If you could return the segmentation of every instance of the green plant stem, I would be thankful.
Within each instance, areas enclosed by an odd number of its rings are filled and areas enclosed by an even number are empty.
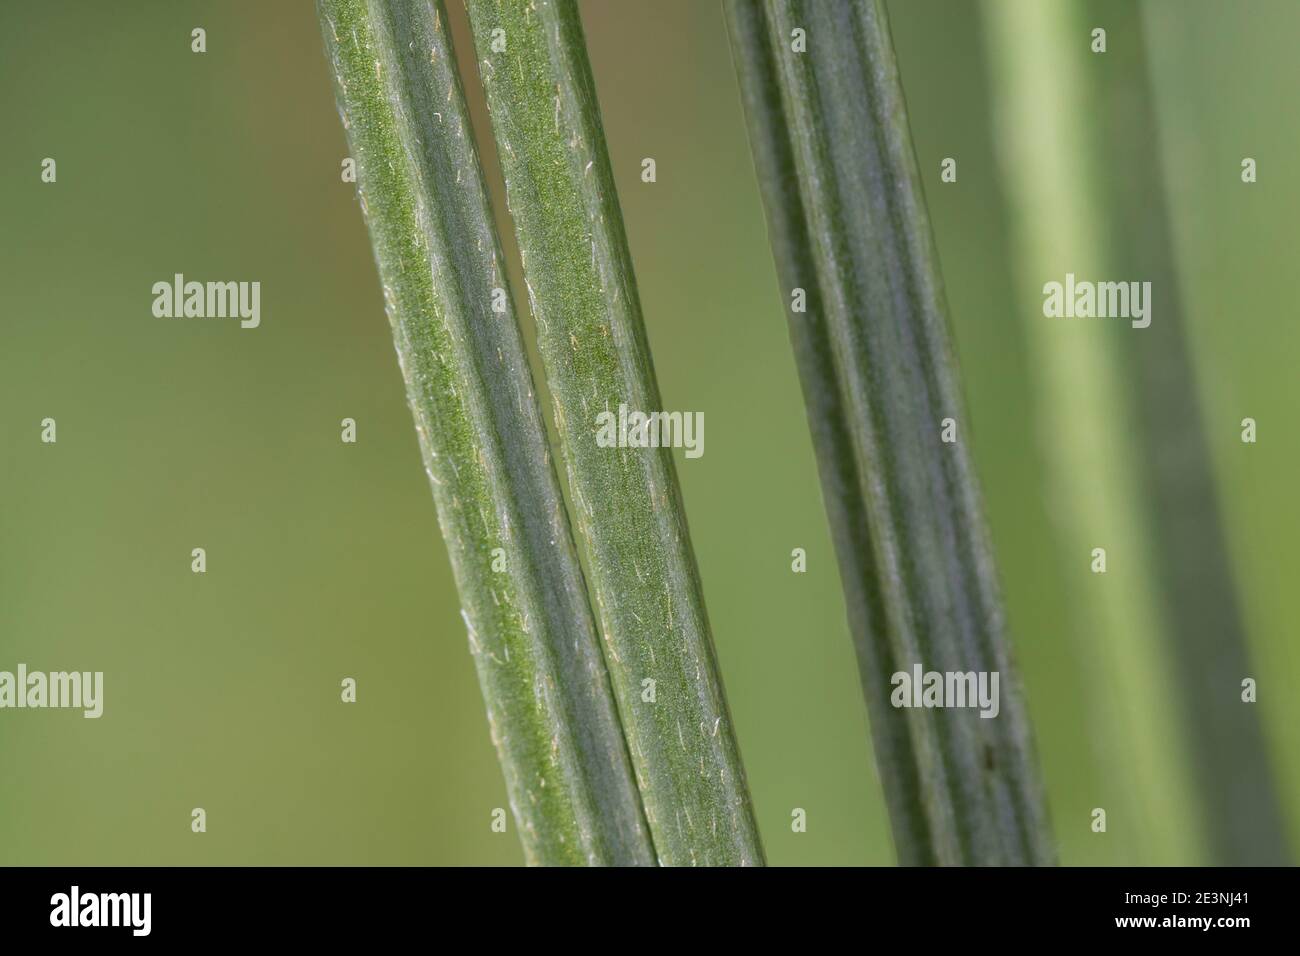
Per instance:
[[[598,448],[597,415],[620,407],[650,413],[661,406],[576,4],[551,0],[468,0],[468,9],[546,372],[607,651],[606,656],[659,860],[666,865],[759,864],[763,859],[736,741],[724,697],[672,458],[666,448]]]
[[[1178,700],[1186,729],[1193,741],[1192,764],[1203,799],[1212,859],[1220,866],[1277,866],[1290,864],[1286,833],[1257,706],[1241,701],[1241,678],[1254,675],[1233,579],[1185,329],[1186,323],[1165,198],[1157,120],[1149,75],[1141,5],[1108,1],[1093,9],[1103,15],[1109,30],[1126,41],[1112,46],[1102,74],[1102,107],[1091,114],[1108,125],[1093,145],[1127,170],[1127,175],[1108,177],[1106,237],[1114,258],[1159,290],[1159,319],[1138,335],[1123,367],[1141,427],[1140,462],[1145,506],[1152,519],[1158,586],[1168,627],[1166,652],[1178,668]]]
[[[969,437],[946,322],[946,308],[884,9],[880,2],[728,0],[729,27],[783,294],[788,307],[797,288],[806,293],[806,311],[790,311],[791,335],[803,385],[880,770],[900,862],[907,864],[1045,864],[1054,859],[1023,701],[1010,658],[995,570],[968,447]],[[890,703],[893,673],[923,671],[999,673],[1001,705],[997,718],[982,719],[974,709],[897,708]],[[941,441],[944,419],[955,422],[956,442]],[[806,53],[792,49],[795,29],[806,31]]]
[[[1029,268],[1024,283],[1032,340],[1052,374],[1042,384],[1049,446],[1059,458],[1056,478],[1076,512],[1069,542],[1076,554],[1104,540],[1124,573],[1089,591],[1080,614],[1090,651],[1114,645],[1102,655],[1110,671],[1096,711],[1129,715],[1113,729],[1110,768],[1118,794],[1111,805],[1133,816],[1127,824],[1142,861],[1175,864],[1209,859],[1227,865],[1278,865],[1287,861],[1284,829],[1256,707],[1240,700],[1240,680],[1252,673],[1222,528],[1184,327],[1185,319],[1165,204],[1160,150],[1139,5],[1105,1],[1056,3],[1050,9],[999,2],[988,7],[991,39],[1002,67],[1000,88],[1008,172],[1018,184],[1017,229]],[[1068,270],[1083,274],[1089,258],[1099,277],[1151,281],[1152,322],[1146,329],[1067,330],[1036,314],[1038,287]],[[1090,53],[1087,41],[1096,26],[1109,34],[1106,53]],[[1072,243],[1062,249],[1061,221],[1070,221]],[[1111,826],[1125,826],[1124,816],[1111,812]],[[1073,117],[1058,130],[1055,117]]]
[[[343,123],[357,164],[359,196],[369,226],[409,402],[461,598],[464,619],[526,858],[540,864],[652,864],[654,857],[598,643],[584,582],[548,449],[518,324],[505,287],[504,271],[440,0],[320,0],[318,7]]]
[[[1082,277],[1129,279],[1113,273],[1103,236],[1102,199],[1089,158],[1090,103],[1086,67],[1090,28],[1068,3],[1043,4],[997,1],[985,5],[1000,153],[1011,206],[1012,246],[1019,269],[1020,308],[1035,372],[1035,408],[1055,509],[1065,567],[1071,567],[1066,635],[1077,641],[1078,657],[1088,672],[1088,717],[1105,775],[1086,804],[1107,811],[1107,833],[1119,836],[1117,857],[1133,862],[1184,865],[1203,861],[1203,841],[1186,747],[1174,714],[1175,692],[1159,636],[1164,626],[1152,576],[1153,556],[1142,502],[1116,341],[1151,331],[1049,319],[1042,314],[1042,285],[1072,272]],[[1107,551],[1107,573],[1091,573],[1093,548]]]
[[[1143,490],[1155,529],[1158,579],[1170,636],[1169,655],[1178,663],[1181,711],[1194,741],[1193,764],[1205,802],[1212,854],[1217,864],[1240,866],[1288,865],[1291,861],[1277,790],[1257,707],[1241,700],[1241,679],[1255,674],[1233,578],[1186,332],[1186,322],[1167,209],[1157,121],[1147,59],[1141,5],[1108,1],[1101,7],[1110,30],[1132,40],[1113,47],[1104,74],[1104,107],[1093,115],[1110,120],[1107,134],[1093,145],[1112,144],[1124,152],[1108,160],[1123,165],[1129,174],[1111,177],[1107,237],[1114,255],[1160,291],[1160,320],[1138,335],[1126,371],[1141,421]]]

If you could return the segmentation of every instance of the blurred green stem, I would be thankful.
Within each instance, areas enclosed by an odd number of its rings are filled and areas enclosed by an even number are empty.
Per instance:
[[[1221,865],[1282,865],[1289,862],[1283,822],[1257,706],[1241,701],[1241,679],[1254,675],[1228,554],[1186,334],[1187,321],[1174,256],[1141,5],[1107,0],[1081,11],[1076,23],[1104,25],[1112,39],[1104,62],[1095,63],[1096,94],[1092,111],[1098,133],[1092,140],[1097,164],[1124,172],[1099,178],[1104,237],[1116,268],[1152,283],[1159,306],[1158,317],[1123,349],[1121,371],[1139,426],[1138,460],[1142,478],[1143,506],[1151,517],[1156,580],[1166,624],[1167,654],[1177,667],[1179,701],[1204,808],[1214,862]]]
[[[1009,652],[995,570],[968,446],[969,434],[947,328],[946,307],[883,4],[842,0],[729,0],[726,6],[753,149],[817,454],[826,506],[835,542],[876,752],[900,862],[907,864],[1045,864],[1055,859],[1022,696]],[[927,671],[998,674],[1001,708],[995,719],[981,718],[975,709],[900,708],[891,703],[894,674]]]
[[[645,413],[662,410],[577,7],[567,0],[470,0],[467,4],[548,381],[604,637],[609,667],[658,856],[663,864],[758,864],[763,859],[736,740],[725,702],[671,454],[667,448],[598,447],[597,415],[627,407]]]
[[[462,603],[462,612],[527,860],[544,864],[652,864],[654,857],[596,634],[583,578],[551,460],[518,325],[516,321],[440,0],[320,0],[318,7],[341,115],[357,165],[359,196],[369,226],[402,373]]]
[[[1112,68],[1105,55],[1089,53],[1091,21],[1074,4],[991,0],[985,4],[1001,160],[1011,201],[1013,246],[1036,381],[1038,422],[1057,511],[1060,538],[1073,601],[1066,615],[1081,658],[1089,668],[1090,713],[1106,782],[1087,802],[1107,811],[1107,830],[1129,861],[1178,865],[1203,861],[1203,833],[1189,765],[1188,742],[1175,716],[1176,694],[1160,633],[1165,624],[1153,569],[1158,556],[1149,533],[1139,479],[1140,453],[1131,436],[1136,426],[1118,353],[1170,319],[1166,286],[1152,288],[1157,310],[1151,328],[1044,317],[1040,289],[1072,272],[1085,279],[1144,280],[1108,254],[1107,201],[1093,157],[1091,139],[1101,135],[1090,90],[1089,56],[1097,56],[1100,69]],[[1128,176],[1157,160],[1157,156],[1114,158]],[[1106,573],[1091,573],[1096,547],[1106,550]],[[1111,46],[1132,43],[1132,36],[1114,35]],[[1088,827],[1091,820],[1079,817],[1062,825]]]

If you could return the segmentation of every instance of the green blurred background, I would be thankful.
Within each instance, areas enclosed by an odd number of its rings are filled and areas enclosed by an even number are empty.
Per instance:
[[[75,711],[0,711],[0,864],[511,864],[523,861],[515,835],[490,831],[492,808],[507,806],[353,188],[339,179],[345,148],[311,2],[168,2],[0,5],[0,244],[0,669],[105,671],[105,715],[96,722]],[[665,406],[707,413],[707,454],[678,464],[723,673],[769,858],[774,864],[889,864],[894,861],[804,415],[751,163],[722,14],[714,0],[592,0],[581,7]],[[1300,140],[1288,97],[1299,79],[1300,4],[1159,0],[1145,5],[1166,176],[1203,411],[1271,750],[1294,847],[1300,823],[1300,656],[1294,638],[1296,556],[1300,328],[1293,313],[1300,189],[1290,171]],[[1091,834],[1087,814],[1108,788],[1084,714],[1090,693],[1061,611],[1068,576],[1087,572],[1055,550],[1027,355],[998,166],[978,5],[958,0],[908,0],[889,7],[970,403],[976,456],[1064,863],[1163,862],[1126,853],[1134,819]],[[150,286],[179,272],[188,278],[261,281],[263,325],[154,319]],[[1247,154],[1260,160],[1260,179],[1245,202],[1237,164]],[[939,187],[940,158],[960,157],[959,183]],[[1238,421],[1257,418],[1260,443],[1241,444]],[[808,550],[808,574],[790,573],[791,548]],[[339,702],[340,680],[358,679],[358,703]],[[341,418],[357,419],[358,444],[340,443]],[[39,442],[42,418],[58,420],[58,444]],[[207,548],[208,573],[190,573],[193,547]],[[207,29],[207,53],[190,53],[190,30]],[[208,833],[190,832],[192,807],[207,810]],[[57,159],[58,183],[40,182],[42,158]],[[807,833],[790,832],[791,808],[807,809]],[[644,156],[657,159],[658,182],[639,181]]]

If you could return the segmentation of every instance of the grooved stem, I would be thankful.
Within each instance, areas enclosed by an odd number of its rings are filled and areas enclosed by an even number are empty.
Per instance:
[[[357,166],[359,196],[368,223],[409,402],[462,603],[464,619],[514,814],[529,863],[652,865],[654,856],[613,699],[512,304],[440,0],[320,0],[318,7],[341,115]]]
[[[609,668],[658,857],[666,865],[759,864],[763,858],[732,724],[724,697],[674,467],[668,448],[598,447],[598,414],[618,414],[620,403],[644,414],[662,410],[577,8],[570,0],[468,0],[468,8],[548,381],[605,643]]]
[[[875,0],[729,0],[726,9],[756,164],[809,416],[881,776],[900,862],[907,864],[1043,864],[1055,861],[1021,691],[1013,668],[979,492],[968,448],[970,439],[946,322],[946,307],[884,7]],[[977,709],[894,707],[891,676],[922,671],[998,674],[1001,707],[996,718],[982,718]],[[806,311],[793,310],[796,288],[806,295]],[[941,439],[948,418],[955,442]]]

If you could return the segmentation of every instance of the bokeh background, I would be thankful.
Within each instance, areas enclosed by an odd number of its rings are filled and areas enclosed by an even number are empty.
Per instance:
[[[353,187],[339,179],[345,149],[311,2],[65,2],[0,5],[0,669],[104,670],[105,716],[87,721],[76,711],[0,711],[0,864],[516,864],[523,860],[515,835],[490,832],[491,809],[507,805]],[[678,465],[722,669],[769,859],[774,864],[892,864],[893,856],[804,415],[751,163],[722,13],[713,0],[587,0],[581,8],[665,405],[707,413],[707,454]],[[1200,400],[1268,743],[1293,848],[1300,830],[1300,654],[1296,647],[1300,333],[1294,286],[1300,193],[1292,168],[1300,133],[1287,97],[1300,81],[1300,4],[1154,0],[1144,5],[1164,171]],[[1191,831],[1178,859],[1136,851],[1146,820],[1113,818],[1104,836],[1089,831],[1089,810],[1124,786],[1097,756],[1111,745],[1085,716],[1109,690],[1089,684],[1086,643],[1069,634],[1066,592],[1089,561],[1061,556],[1035,414],[1034,356],[1027,344],[1001,169],[980,5],[962,0],[912,0],[888,4],[962,362],[977,462],[1064,863],[1196,862],[1203,839]],[[262,282],[262,325],[154,319],[150,285],[173,276]],[[1247,154],[1260,160],[1260,182],[1243,187],[1237,164]],[[940,187],[940,158],[959,156],[959,182]],[[1241,444],[1239,420],[1259,421],[1259,443]],[[808,574],[790,573],[791,548],[808,550]],[[341,418],[357,419],[358,444],[340,443]],[[58,444],[38,441],[42,418],[57,419]],[[357,704],[339,702],[341,679],[358,680]],[[207,548],[208,573],[190,573],[193,547]],[[40,183],[42,158],[57,159],[58,183]],[[643,156],[657,159],[658,182],[639,181]],[[791,808],[807,809],[807,833],[790,832]],[[191,833],[191,808],[207,810],[208,833]],[[193,27],[207,29],[207,53],[189,51]]]

